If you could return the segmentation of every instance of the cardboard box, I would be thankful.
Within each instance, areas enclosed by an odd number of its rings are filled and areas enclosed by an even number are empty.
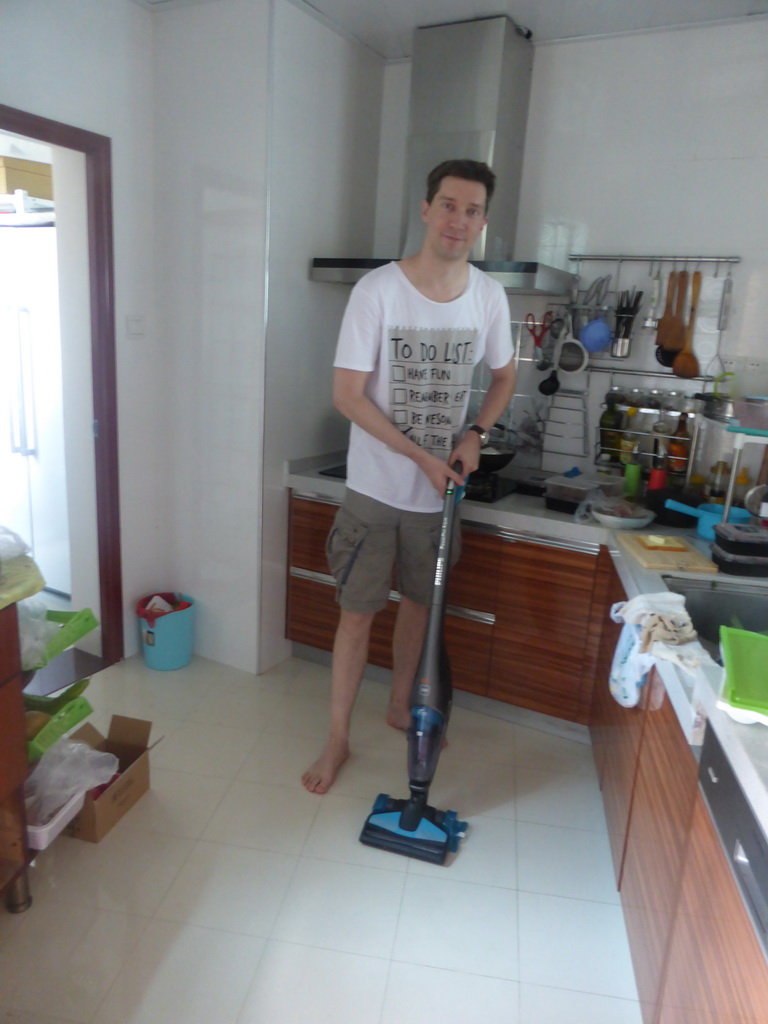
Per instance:
[[[115,754],[119,761],[120,777],[113,782],[94,800],[92,792],[87,793],[81,810],[69,828],[69,835],[97,844],[149,788],[149,739],[151,728],[151,722],[117,715],[113,715],[106,739],[91,723],[86,723],[70,737],[74,740],[85,742],[93,748]]]
[[[40,199],[53,200],[52,175],[51,166],[43,163],[18,159],[7,156],[0,156],[0,194],[11,194],[17,189],[25,190],[31,197]]]

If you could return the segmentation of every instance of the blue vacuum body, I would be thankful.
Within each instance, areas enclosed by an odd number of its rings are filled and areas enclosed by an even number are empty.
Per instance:
[[[433,863],[444,864],[449,852],[455,852],[468,824],[458,820],[456,812],[438,810],[428,804],[428,795],[444,742],[451,710],[452,684],[450,665],[443,641],[443,625],[449,560],[457,490],[450,484],[446,490],[430,612],[421,658],[411,694],[411,721],[408,733],[408,767],[410,798],[394,799],[386,794],[379,794],[360,834],[361,843]]]

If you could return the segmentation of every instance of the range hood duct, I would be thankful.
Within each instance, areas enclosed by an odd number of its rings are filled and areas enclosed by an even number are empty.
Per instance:
[[[533,262],[515,262],[512,253],[516,232],[534,48],[525,29],[520,29],[505,15],[415,29],[414,37],[407,166],[407,229],[403,257],[420,250],[424,228],[420,213],[428,172],[443,160],[461,157],[487,162],[497,175],[496,191],[489,208],[489,222],[470,255],[471,261],[500,281],[508,292],[525,294],[570,295],[575,275]],[[388,259],[313,259],[311,279],[352,284],[373,267],[388,263]]]

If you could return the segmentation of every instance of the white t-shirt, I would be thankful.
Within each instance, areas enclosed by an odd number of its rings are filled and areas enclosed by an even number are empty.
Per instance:
[[[464,425],[474,367],[482,358],[492,370],[506,366],[513,356],[509,307],[503,287],[470,264],[467,288],[461,296],[446,303],[430,300],[412,285],[397,263],[393,262],[367,273],[353,289],[342,322],[333,366],[371,373],[366,386],[366,394],[402,432],[433,454],[447,460]],[[408,458],[396,452],[352,423],[347,464],[347,487],[399,509],[414,511],[440,511],[443,501],[423,472]]]

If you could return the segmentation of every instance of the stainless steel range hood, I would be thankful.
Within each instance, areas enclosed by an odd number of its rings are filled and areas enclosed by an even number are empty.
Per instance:
[[[497,188],[489,210],[489,222],[470,255],[471,262],[501,282],[508,292],[524,294],[569,295],[575,279],[571,273],[537,263],[516,261],[511,254],[515,239],[533,57],[533,48],[527,33],[502,16],[421,28],[415,30],[411,90],[407,174],[408,218],[403,257],[419,251],[423,236],[421,209],[427,173],[442,160],[460,157],[488,162],[497,175]],[[386,259],[325,258],[312,260],[312,280],[351,284],[375,267],[398,257]]]

